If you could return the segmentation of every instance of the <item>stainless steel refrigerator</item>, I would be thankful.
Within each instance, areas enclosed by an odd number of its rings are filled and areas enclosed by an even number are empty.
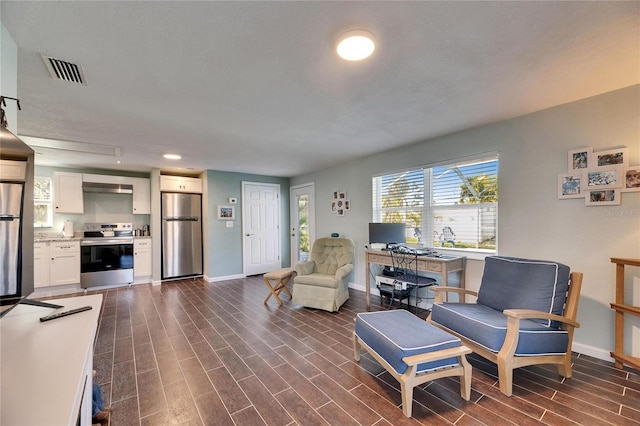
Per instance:
[[[202,224],[201,219],[201,194],[173,193],[162,193],[161,202],[162,230],[162,279],[185,277],[203,274]]]
[[[20,243],[22,215],[22,206],[24,183],[0,183],[0,255],[1,259],[0,268],[0,296],[18,293],[21,245]]]

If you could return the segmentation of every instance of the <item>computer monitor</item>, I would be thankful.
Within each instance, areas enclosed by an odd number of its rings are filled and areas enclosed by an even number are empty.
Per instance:
[[[388,249],[390,245],[399,244],[406,244],[406,224],[402,223],[369,223],[369,244],[385,244]]]

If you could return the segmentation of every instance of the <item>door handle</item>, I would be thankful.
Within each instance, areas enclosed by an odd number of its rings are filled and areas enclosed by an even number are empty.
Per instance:
[[[254,234],[246,233],[245,236],[248,236],[246,237],[251,236]]]

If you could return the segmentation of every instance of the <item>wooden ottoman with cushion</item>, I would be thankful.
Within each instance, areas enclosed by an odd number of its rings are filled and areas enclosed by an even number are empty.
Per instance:
[[[466,400],[470,400],[471,379],[472,369],[466,358],[466,354],[471,353],[470,349],[462,345],[460,339],[428,323],[405,310],[357,313],[353,337],[355,361],[360,361],[360,348],[366,349],[401,385],[403,413],[411,418],[413,393],[414,387],[429,381],[444,377],[460,376],[461,396]]]

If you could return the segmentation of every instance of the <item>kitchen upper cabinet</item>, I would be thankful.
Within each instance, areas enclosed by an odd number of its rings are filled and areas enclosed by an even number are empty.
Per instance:
[[[83,179],[83,175],[79,173],[54,172],[54,213],[84,214],[82,185]]]
[[[203,189],[202,179],[196,178],[165,175],[160,175],[160,190],[163,191],[196,193],[202,193]]]
[[[80,283],[80,246],[78,241],[70,241],[66,242],[34,243],[34,287],[38,288],[42,287]]]
[[[134,279],[145,277],[151,277],[152,273],[152,239],[148,238],[142,239],[134,239]]]
[[[133,178],[133,214],[151,214],[151,210],[150,205],[151,205],[150,194],[150,179],[146,178]]]

